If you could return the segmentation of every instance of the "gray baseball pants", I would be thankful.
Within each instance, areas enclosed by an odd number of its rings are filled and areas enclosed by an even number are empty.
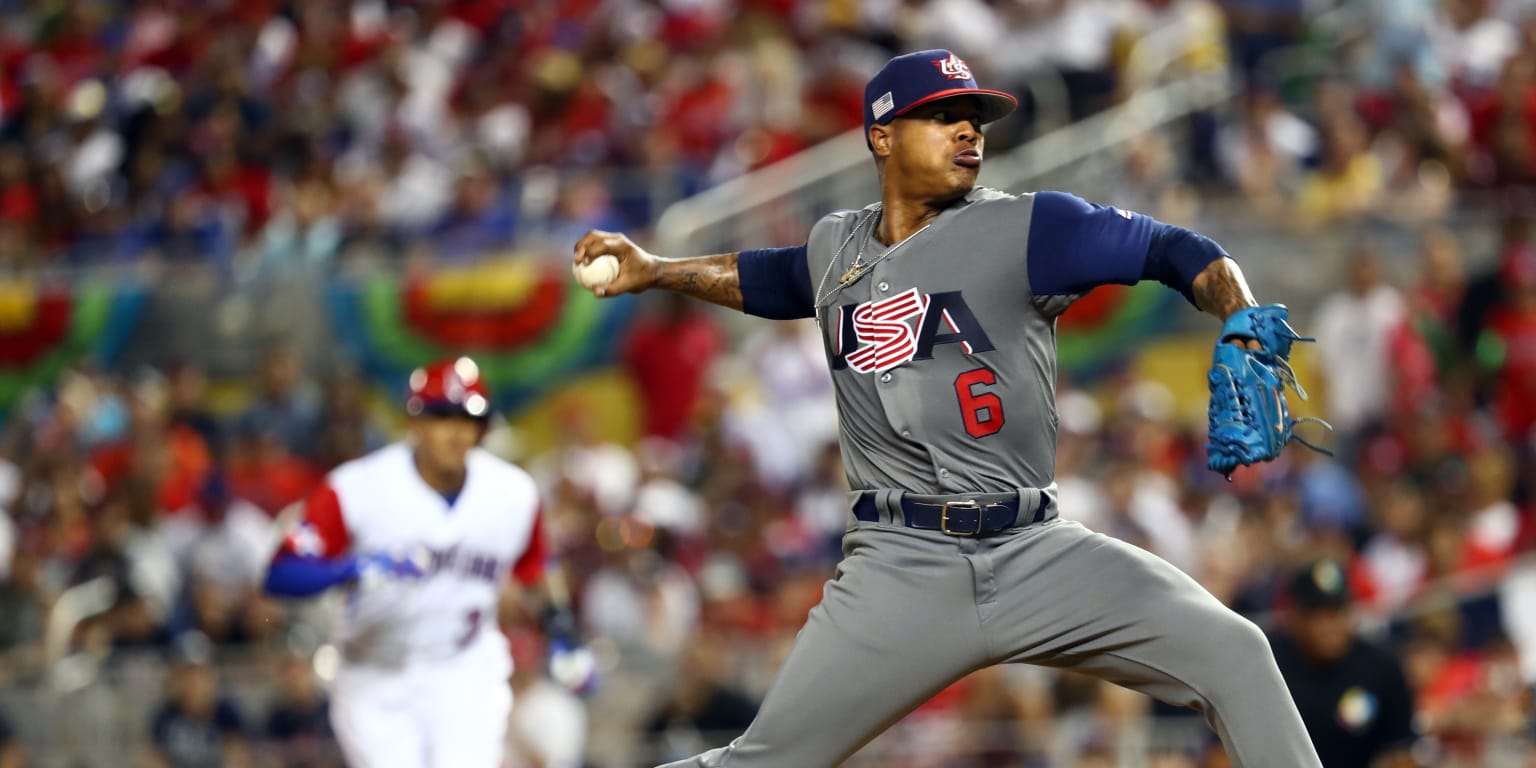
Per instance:
[[[1219,735],[1237,768],[1321,768],[1318,758],[1261,630],[1222,604],[1189,576],[1152,554],[1069,521],[1054,519],[984,538],[963,538],[880,523],[856,523],[844,538],[844,556],[819,605],[813,609],[750,728],[732,744],[662,768],[832,768],[932,696],[974,670],[1001,663],[1026,663],[1071,669],[1138,690],[1163,701],[1199,709]]]

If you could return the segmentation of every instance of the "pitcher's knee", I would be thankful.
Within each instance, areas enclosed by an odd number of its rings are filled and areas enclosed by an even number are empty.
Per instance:
[[[1223,628],[1227,641],[1241,647],[1245,652],[1267,659],[1272,659],[1273,655],[1269,640],[1257,624],[1245,617],[1231,610],[1226,610],[1227,619]]]
[[[699,755],[684,760],[668,763],[657,768],[723,768],[733,746],[714,749]]]
[[[1269,675],[1276,668],[1269,641],[1260,628],[1250,620],[1224,607],[1217,607],[1190,627],[1190,635],[1186,638],[1188,659],[1192,669],[1185,671],[1185,677],[1201,695],[1219,706],[1222,693],[1230,687],[1251,688],[1253,682]]]

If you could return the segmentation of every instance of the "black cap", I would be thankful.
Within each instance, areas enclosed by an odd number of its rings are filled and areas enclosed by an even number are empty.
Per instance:
[[[1310,562],[1293,573],[1286,583],[1286,595],[1289,603],[1299,609],[1308,610],[1345,607],[1352,601],[1346,570],[1342,563],[1331,559],[1319,559]]]

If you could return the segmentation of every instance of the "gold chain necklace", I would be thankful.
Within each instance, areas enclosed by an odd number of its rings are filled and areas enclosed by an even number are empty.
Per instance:
[[[902,246],[931,226],[931,222],[900,241],[892,245],[882,254],[869,262],[865,263],[862,258],[872,235],[877,228],[880,219],[882,204],[877,205],[860,225],[866,224],[854,261],[840,277],[835,293],[852,286],[868,271],[891,255]],[[847,246],[858,233],[861,226],[857,226],[849,234],[830,262],[819,284],[814,305],[818,310],[822,305],[822,300],[826,297],[823,293],[833,268],[838,262]]]

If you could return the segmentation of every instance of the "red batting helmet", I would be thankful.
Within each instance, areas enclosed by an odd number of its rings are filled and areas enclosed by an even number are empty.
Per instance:
[[[488,419],[490,414],[490,394],[477,365],[471,358],[461,357],[440,361],[413,371],[409,379],[409,394],[406,404],[407,413],[411,415],[460,415],[478,419]]]

